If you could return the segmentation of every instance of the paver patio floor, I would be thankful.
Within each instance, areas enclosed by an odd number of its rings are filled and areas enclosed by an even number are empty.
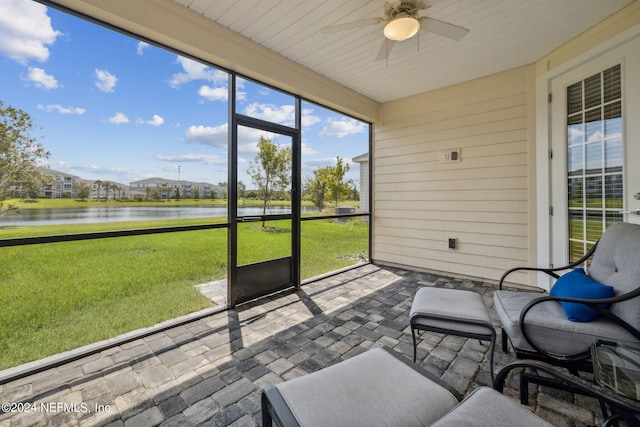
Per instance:
[[[45,425],[120,426],[260,426],[260,392],[265,386],[307,374],[377,346],[386,345],[412,359],[411,333],[408,325],[409,311],[415,290],[422,285],[470,289],[481,293],[488,307],[493,311],[492,295],[496,285],[395,268],[368,265],[302,286],[300,290],[286,292],[165,331],[0,386],[1,401],[31,405],[36,411],[0,413],[0,427]],[[489,384],[488,345],[479,341],[424,332],[419,348],[418,361],[464,394],[477,386]],[[566,426],[595,424],[597,405],[592,399],[531,386],[530,409],[555,425]],[[496,351],[496,369],[512,360],[510,356],[502,354],[498,343]],[[505,393],[516,398],[515,380],[511,378]]]

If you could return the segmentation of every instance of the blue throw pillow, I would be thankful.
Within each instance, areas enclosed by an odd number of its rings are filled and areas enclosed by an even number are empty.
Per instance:
[[[556,296],[573,298],[594,299],[614,297],[614,287],[601,284],[588,277],[581,267],[561,276],[552,288],[550,292],[550,296]],[[598,312],[584,304],[578,303],[560,302],[569,320],[575,322],[588,322],[600,316]]]

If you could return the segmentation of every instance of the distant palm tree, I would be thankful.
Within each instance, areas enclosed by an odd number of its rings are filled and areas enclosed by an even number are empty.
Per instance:
[[[105,190],[106,196],[105,201],[108,201],[109,195],[109,191],[111,187],[111,183],[108,181],[104,181],[103,183]]]
[[[94,183],[97,187],[97,196],[98,202],[100,199],[100,190],[103,183],[101,180],[98,180],[94,181]]]

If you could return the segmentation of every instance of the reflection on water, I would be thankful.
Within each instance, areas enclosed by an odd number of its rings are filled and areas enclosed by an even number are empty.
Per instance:
[[[227,207],[199,206],[179,207],[145,206],[127,207],[107,206],[101,207],[72,208],[64,209],[32,209],[20,210],[15,213],[0,216],[0,226],[26,226],[64,224],[92,223],[145,220],[152,220],[182,218],[196,218],[227,217]],[[262,215],[262,207],[238,208],[238,214],[243,216]],[[273,206],[267,210],[267,214],[282,214],[291,213],[291,208],[287,206]],[[303,212],[309,212],[313,210],[303,208]]]

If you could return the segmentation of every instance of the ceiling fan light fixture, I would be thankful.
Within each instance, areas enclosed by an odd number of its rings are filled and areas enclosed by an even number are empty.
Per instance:
[[[393,19],[386,24],[383,31],[386,38],[391,40],[402,41],[412,37],[420,30],[420,22],[413,16],[403,14]]]

